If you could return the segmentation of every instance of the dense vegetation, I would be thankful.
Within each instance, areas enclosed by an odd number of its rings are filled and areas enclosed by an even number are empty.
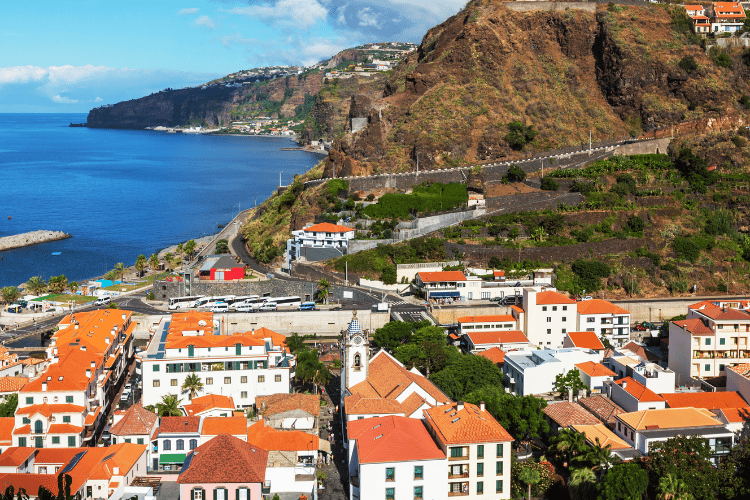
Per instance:
[[[382,196],[377,203],[364,207],[364,214],[370,217],[380,219],[384,218],[391,219],[395,218],[403,219],[420,214],[431,212],[449,210],[468,203],[468,196],[466,186],[458,183],[451,183],[447,184],[437,183],[430,184],[424,183],[414,187],[412,194],[395,194],[389,193]]]

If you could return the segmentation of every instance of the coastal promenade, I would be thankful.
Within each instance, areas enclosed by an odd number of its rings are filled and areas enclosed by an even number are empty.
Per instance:
[[[70,238],[72,235],[59,231],[37,230],[39,231],[34,231],[0,238],[0,251],[14,249],[46,242],[60,240]]]

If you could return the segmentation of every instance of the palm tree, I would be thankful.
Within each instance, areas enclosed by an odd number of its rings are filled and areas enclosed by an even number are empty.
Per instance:
[[[142,254],[137,257],[135,264],[135,267],[139,273],[139,277],[142,276],[146,265],[146,259],[145,255]]]
[[[181,243],[177,245],[175,250],[179,255],[180,263],[182,262],[183,248],[183,244]]]
[[[174,262],[173,263],[174,256],[171,252],[167,252],[164,257],[166,264],[167,264],[170,271],[172,270]]]
[[[533,484],[536,484],[541,480],[539,471],[530,467],[525,467],[520,471],[518,476],[520,480],[528,485],[528,499],[531,500],[531,488]]]
[[[49,282],[49,287],[52,292],[57,293],[62,293],[65,289],[67,285],[67,279],[65,275],[56,276],[50,277]]]
[[[183,248],[184,250],[187,254],[189,259],[191,259],[196,247],[196,242],[192,239],[185,243],[185,244]]]
[[[162,401],[156,404],[157,415],[162,416],[182,416],[182,413],[179,408],[182,400],[178,400],[176,395],[169,394],[162,396]]]
[[[158,256],[154,253],[153,252],[149,259],[149,264],[152,269],[153,270],[157,270],[160,264],[160,262]]]
[[[124,278],[125,265],[121,262],[120,262],[116,264],[114,269],[116,273],[116,277],[118,274],[119,276],[121,283]]]
[[[689,491],[687,484],[671,474],[668,474],[661,478],[660,478],[657,490],[658,493],[657,500],[693,500],[694,496]]]
[[[330,294],[330,284],[327,279],[321,279],[317,286],[318,291],[318,295],[324,300],[326,305],[328,305],[328,298]]]
[[[563,429],[558,432],[557,436],[553,437],[550,441],[551,445],[549,451],[560,460],[562,461],[564,466],[568,467],[571,461],[576,457],[586,451],[587,446],[584,435],[575,431],[568,429]]]
[[[185,380],[181,388],[183,392],[188,392],[190,401],[196,396],[199,391],[203,390],[204,386],[200,379],[195,373],[191,373],[190,375],[186,376]]]
[[[47,289],[47,284],[44,279],[39,276],[34,276],[27,281],[26,286],[33,295],[39,295]]]
[[[576,469],[571,472],[569,484],[569,490],[573,500],[586,500],[590,498],[595,498],[597,493],[597,487],[596,483],[597,479],[595,474],[591,469],[585,468],[580,469]]]
[[[574,458],[573,461],[584,462],[588,463],[593,468],[605,473],[611,466],[619,460],[617,456],[613,455],[611,451],[612,446],[609,444],[603,447],[598,437],[597,439],[596,437],[594,446],[589,446],[585,453]]]
[[[68,284],[69,289],[71,290],[72,294],[74,294],[77,292],[78,286],[77,282],[73,281]]]
[[[298,352],[297,357],[297,362],[295,370],[295,378],[306,383],[312,383],[317,395],[318,386],[324,386],[330,380],[331,376],[330,372],[324,364],[319,359],[317,349],[310,350],[305,349]]]
[[[106,273],[105,273],[104,277],[105,279],[110,281],[114,284],[117,274],[115,270],[111,270]]]

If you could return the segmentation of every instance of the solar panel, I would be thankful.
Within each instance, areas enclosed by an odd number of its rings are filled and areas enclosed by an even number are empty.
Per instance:
[[[83,456],[88,452],[84,451],[75,455],[72,459],[59,473],[59,474],[63,474],[67,473],[72,470],[83,457]]]
[[[180,473],[186,471],[189,467],[194,456],[194,453],[190,453],[186,458],[180,471]]]
[[[114,458],[115,453],[112,453],[104,458],[101,462],[102,463],[103,463],[112,458],[113,456]]]

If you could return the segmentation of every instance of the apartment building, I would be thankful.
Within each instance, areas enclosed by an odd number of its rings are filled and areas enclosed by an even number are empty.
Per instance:
[[[519,330],[519,326],[515,317],[511,315],[486,315],[482,316],[466,316],[457,318],[458,328],[458,334],[461,335],[478,331],[496,331]]]
[[[607,385],[608,395],[612,400],[616,404],[627,412],[633,412],[652,409],[663,409],[667,406],[665,399],[642,384],[634,380],[630,377],[626,377]]]
[[[734,33],[742,30],[744,26],[744,22],[746,18],[745,12],[739,2],[712,2],[707,9],[711,22],[711,32],[716,33]]]
[[[300,230],[292,231],[292,237],[287,242],[287,268],[291,261],[303,258],[309,261],[315,261],[342,255],[347,253],[348,243],[355,237],[355,230],[345,226],[328,223],[321,223],[306,227]]]
[[[618,347],[628,342],[630,338],[630,312],[608,301],[599,299],[592,299],[588,300],[577,302],[577,331],[590,331],[595,332],[597,336],[605,338],[614,346]]]
[[[184,417],[171,416],[160,418],[158,432],[151,438],[150,471],[179,471],[185,462],[189,452],[197,448],[200,440],[201,432],[201,417]]]
[[[576,369],[575,365],[589,361],[597,363],[601,356],[595,351],[576,348],[569,349],[544,349],[532,351],[520,351],[510,352],[505,355],[503,368],[504,378],[504,383],[509,391],[518,395],[544,394],[553,391],[556,376]]]
[[[424,422],[430,435],[447,458],[448,478],[442,494],[434,496],[439,499],[448,496],[463,496],[470,500],[479,500],[485,498],[510,499],[511,458],[513,437],[485,410],[483,403],[479,406],[459,402],[435,407],[424,411]]]
[[[523,290],[523,330],[532,345],[552,349],[557,349],[563,347],[565,335],[570,331],[577,331],[577,302],[558,292],[553,290],[536,291],[535,289],[527,288]]]
[[[668,368],[664,368],[657,364],[646,360],[629,349],[616,349],[608,360],[609,368],[616,373],[618,378],[630,377],[637,382],[658,394],[672,392],[675,390],[677,378],[675,372]]]
[[[529,340],[521,331],[515,330],[507,330],[503,331],[470,331],[463,334],[460,340],[461,348],[466,352],[476,354],[494,348],[499,348],[505,351],[511,351],[523,349],[529,347]]]
[[[138,355],[143,367],[143,405],[159,403],[164,395],[178,395],[186,377],[191,374],[198,375],[206,392],[231,397],[236,405],[241,408],[252,406],[256,396],[289,392],[291,374],[295,360],[286,347],[284,336],[264,328],[242,333],[223,334],[219,324],[214,325],[213,312],[190,312],[173,314],[170,321],[162,322],[150,342],[146,350]]]
[[[750,361],[750,315],[747,311],[709,303],[696,308],[689,307],[686,320],[672,321],[669,326],[669,336],[670,340],[668,360],[668,367],[677,374],[679,384],[685,384],[691,378],[706,378],[727,375],[726,368]]]

